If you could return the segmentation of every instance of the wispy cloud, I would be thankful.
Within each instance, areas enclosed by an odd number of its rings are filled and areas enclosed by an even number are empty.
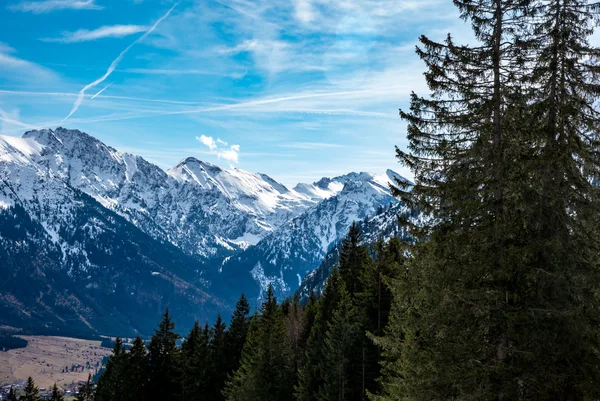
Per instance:
[[[76,43],[90,41],[107,38],[120,38],[146,31],[149,27],[137,25],[113,25],[111,26],[105,26],[92,30],[82,29],[72,32],[63,32],[61,37],[55,38],[45,38],[41,41],[49,42],[72,43]]]
[[[57,79],[57,75],[51,70],[35,63],[20,58],[15,55],[15,50],[1,42],[0,45],[0,77],[5,75],[12,80],[21,80],[30,83],[39,83],[41,82],[46,83]]]
[[[11,53],[15,52],[15,49],[3,42],[0,42],[0,53]]]
[[[332,149],[330,148],[343,148],[347,146],[340,144],[333,143],[313,142],[293,142],[289,143],[279,144],[278,147],[287,148],[307,150]]]
[[[15,11],[31,12],[35,14],[40,14],[60,10],[101,10],[103,7],[95,3],[95,0],[42,0],[40,1],[24,1],[20,3],[14,4],[8,6],[9,9]]]
[[[215,140],[211,136],[200,135],[202,136],[195,138],[200,142],[206,146],[209,150],[210,154],[215,154],[218,158],[233,162],[238,163],[240,151],[240,145],[235,144],[228,147],[228,143],[218,138]]]
[[[158,19],[153,26],[121,52],[119,55],[111,64],[104,75],[86,86],[79,92],[79,95],[71,111],[62,121],[63,122],[72,116],[76,112],[83,101],[86,91],[98,85],[107,79],[117,67],[120,62],[130,49],[149,35],[159,26],[161,22],[168,18],[171,13],[179,3],[175,3],[160,19]]]

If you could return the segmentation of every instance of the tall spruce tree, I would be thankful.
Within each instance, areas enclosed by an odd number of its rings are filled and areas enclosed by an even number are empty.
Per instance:
[[[297,296],[288,301],[287,310],[284,310],[285,319],[286,337],[287,342],[290,352],[290,363],[293,380],[293,386],[296,386],[299,372],[305,358],[305,350],[307,337],[306,333],[307,319],[305,308],[300,307]]]
[[[149,378],[146,388],[146,400],[151,401],[162,401],[168,399],[180,399],[181,388],[180,375],[180,351],[177,346],[177,342],[180,337],[175,331],[175,325],[168,309],[163,313],[163,318],[151,339],[148,349],[148,358]]]
[[[236,306],[231,318],[231,321],[227,335],[227,373],[230,374],[239,368],[242,351],[245,343],[250,322],[249,316],[250,312],[250,306],[248,301],[243,292],[236,304]]]
[[[7,395],[7,400],[10,401],[18,401],[18,397],[15,390],[14,389],[11,385],[9,391]]]
[[[94,401],[94,392],[91,374],[88,374],[88,378],[84,383],[79,386],[78,391],[75,397],[75,401]]]
[[[260,334],[261,336],[260,326],[260,316],[256,312],[253,316],[248,330],[246,342],[244,346],[239,367],[229,379],[224,390],[225,399],[228,401],[240,401],[245,400],[252,401],[261,399],[261,391],[259,379],[258,363],[262,361],[259,358]]]
[[[227,355],[227,337],[226,326],[219,313],[211,331],[210,341],[211,373],[208,383],[208,396],[210,399],[215,401],[223,399],[223,395],[222,392],[226,383],[228,374]]]
[[[596,196],[590,178],[598,171],[594,129],[596,120],[591,99],[597,93],[594,68],[580,46],[599,7],[583,8],[584,1],[455,0],[464,18],[471,22],[478,45],[458,47],[449,36],[445,43],[436,43],[423,36],[417,52],[427,65],[426,79],[433,95],[425,99],[413,93],[410,112],[400,112],[408,122],[409,153],[397,150],[399,159],[415,173],[415,186],[408,192],[403,182],[395,193],[428,214],[430,219],[412,233],[423,242],[413,247],[405,273],[392,281],[393,306],[385,336],[375,340],[385,351],[382,399],[407,400],[453,399],[468,400],[576,400],[597,398],[596,381],[598,346],[597,254],[597,244],[588,222],[597,220]],[[551,104],[564,97],[556,95],[552,77],[568,76],[556,71],[556,43],[562,43],[564,66],[575,65],[588,71],[564,85],[577,94],[571,101]],[[572,124],[571,134],[556,129],[562,122]],[[545,53],[544,42],[555,50]],[[564,47],[575,36],[571,50]]]
[[[62,392],[58,387],[56,383],[55,382],[52,388],[52,391],[50,399],[50,401],[64,401],[64,397]]]
[[[106,368],[99,380],[95,394],[96,401],[120,401],[124,400],[126,387],[127,378],[124,371],[127,364],[127,355],[121,339],[117,337],[114,344],[112,354],[107,361]]]
[[[40,401],[41,397],[39,393],[39,389],[30,375],[27,380],[27,381],[23,390],[23,395],[19,396],[19,401]]]
[[[212,367],[210,349],[210,336],[208,327],[204,331],[196,322],[182,345],[182,362],[183,366],[182,379],[182,400],[187,401],[192,401],[204,399],[208,399],[209,379],[210,381]]]
[[[523,329],[510,337],[512,348],[529,352],[510,355],[518,360],[520,380],[528,385],[527,397],[534,398],[533,387],[540,398],[555,399],[569,394],[570,399],[597,398],[600,393],[592,383],[600,379],[597,369],[589,368],[598,365],[600,348],[597,329],[600,323],[600,304],[598,298],[598,223],[600,201],[597,188],[600,166],[600,114],[597,108],[597,100],[600,94],[600,49],[590,45],[590,38],[600,18],[600,3],[581,0],[545,0],[532,3],[532,36],[529,44],[530,58],[536,60],[528,83],[534,89],[532,99],[532,118],[535,123],[536,147],[539,152],[533,172],[536,191],[530,202],[534,206],[529,243],[531,255],[527,260],[529,271],[519,278],[535,290],[518,292],[521,306],[528,310],[530,316],[519,316],[518,325]]]
[[[293,370],[289,363],[291,351],[286,340],[286,330],[284,316],[274,295],[273,288],[269,285],[266,298],[261,307],[261,315],[255,315],[252,320],[246,344],[243,351],[241,366],[235,373],[227,385],[225,393],[227,401],[274,401],[291,399],[293,395],[293,387],[295,379]]]
[[[360,228],[356,222],[353,222],[346,237],[343,239],[340,254],[339,268],[341,277],[345,284],[350,294],[357,294],[362,291],[361,284],[361,276],[366,264],[370,263],[371,259],[367,247],[362,242],[362,234]]]
[[[308,337],[305,354],[305,361],[299,372],[299,382],[295,389],[296,398],[300,401],[316,401],[320,389],[324,384],[324,375],[322,369],[322,362],[325,357],[325,340],[329,325],[333,315],[333,311],[337,308],[340,301],[340,288],[343,284],[339,270],[336,266],[328,279],[322,295],[318,300],[315,308],[316,310],[310,333]]]
[[[146,400],[146,394],[150,372],[146,348],[144,342],[138,335],[134,340],[130,349],[125,359],[125,365],[123,368],[123,374],[125,381],[123,401],[142,401]]]
[[[315,397],[320,401],[353,400],[362,400],[365,393],[363,389],[364,383],[356,372],[362,369],[363,342],[364,332],[362,328],[360,312],[353,304],[351,296],[343,283],[339,290],[340,300],[332,315],[323,343],[323,359],[319,362],[323,383]]]

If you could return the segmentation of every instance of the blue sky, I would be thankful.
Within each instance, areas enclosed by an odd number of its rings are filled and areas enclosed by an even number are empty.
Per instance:
[[[224,166],[266,173],[288,185],[353,171],[381,172],[388,168],[407,173],[395,162],[393,145],[406,146],[405,126],[398,116],[398,108],[406,107],[410,91],[425,93],[422,64],[414,54],[414,46],[421,33],[440,40],[450,31],[459,39],[469,31],[448,0],[180,0],[4,0],[0,9],[0,134],[19,135],[31,128],[61,126],[80,129],[119,149],[141,155],[167,169],[189,155]]]

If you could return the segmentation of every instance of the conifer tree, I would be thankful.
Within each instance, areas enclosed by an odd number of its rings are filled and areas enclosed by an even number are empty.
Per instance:
[[[245,343],[249,325],[249,320],[250,306],[243,292],[236,304],[236,307],[231,317],[231,321],[227,335],[227,370],[229,375],[239,368],[242,351]]]
[[[77,396],[76,394],[75,401],[94,401],[94,393],[92,380],[91,378],[91,374],[88,374],[88,378],[86,382],[79,386]]]
[[[289,363],[291,353],[286,338],[286,331],[284,317],[275,297],[272,286],[269,285],[266,298],[262,305],[260,316],[255,315],[252,321],[242,356],[242,363],[229,382],[225,393],[227,401],[251,401],[255,400],[270,401],[287,400],[292,398],[294,379],[294,373]]]
[[[305,310],[301,308],[298,302],[298,298],[294,297],[290,302],[286,312],[284,312],[285,318],[286,336],[287,344],[290,350],[290,365],[294,380],[293,386],[297,385],[296,379],[297,380],[300,368],[303,364],[304,360],[304,355],[306,343],[306,331],[307,319]]]
[[[134,340],[130,349],[125,359],[125,365],[123,369],[123,373],[125,381],[124,396],[123,401],[144,401],[146,398],[146,394],[148,382],[148,378],[150,373],[147,353],[144,342],[138,335]]]
[[[594,129],[597,119],[590,100],[599,93],[594,81],[597,67],[589,66],[591,52],[581,46],[593,19],[597,17],[598,6],[583,7],[584,1],[570,0],[532,1],[501,0],[455,1],[456,6],[471,24],[478,44],[470,47],[456,45],[450,36],[445,43],[436,43],[423,36],[417,53],[427,64],[426,80],[432,92],[428,99],[412,94],[410,111],[400,113],[408,122],[409,153],[397,150],[399,160],[414,171],[416,183],[410,192],[402,182],[395,193],[431,217],[412,233],[422,242],[412,248],[405,274],[391,281],[394,300],[386,335],[375,340],[385,351],[382,399],[405,400],[455,399],[466,400],[515,400],[596,399],[598,344],[597,256],[591,251],[598,248],[588,221],[597,221],[596,195],[590,184],[598,169]],[[567,67],[580,66],[561,95],[556,81],[569,76]],[[567,86],[575,96],[565,102]],[[563,68],[555,68],[562,56]]]
[[[160,401],[168,399],[180,399],[181,386],[180,379],[180,351],[177,346],[177,341],[180,337],[175,331],[175,324],[172,319],[168,309],[166,309],[163,318],[151,339],[148,349],[148,355],[149,379],[147,383],[147,388],[146,399],[149,401]]]
[[[65,399],[62,392],[60,390],[56,384],[55,382],[54,385],[52,387],[52,393],[50,396],[50,401],[64,401]]]
[[[50,401],[64,401],[64,397],[62,392],[61,391],[58,387],[56,383],[55,382],[52,388],[52,391],[50,399]]]
[[[40,401],[41,397],[39,393],[39,388],[36,386],[34,381],[30,375],[27,380],[26,384],[24,388],[24,393],[19,398],[20,401]]]
[[[8,393],[7,398],[8,401],[18,401],[18,398],[16,392],[13,387],[14,386],[11,386]]]
[[[296,398],[300,401],[316,401],[319,390],[324,384],[322,368],[322,363],[325,353],[325,341],[328,325],[332,318],[333,312],[337,307],[340,301],[340,288],[342,281],[339,270],[336,266],[333,270],[327,281],[323,294],[319,299],[316,306],[316,312],[309,337],[308,337],[305,354],[305,362],[299,373],[299,383],[295,388]]]
[[[355,373],[357,365],[355,361],[362,353],[364,332],[361,327],[359,313],[352,303],[352,298],[343,283],[340,290],[340,301],[333,313],[324,341],[323,358],[320,362],[320,370],[322,377],[323,383],[315,397],[320,401],[353,400],[362,400],[364,393],[360,377],[356,377]]]
[[[351,226],[347,235],[342,242],[340,253],[339,269],[341,278],[343,279],[348,290],[352,294],[357,294],[362,291],[360,278],[366,264],[370,263],[371,259],[367,247],[362,244],[362,234],[360,228],[355,221]]]
[[[214,400],[220,400],[224,398],[222,393],[227,377],[228,372],[227,359],[227,337],[226,326],[219,313],[211,331],[210,342],[211,374],[208,383],[208,393],[210,398]]]
[[[253,316],[248,330],[246,342],[244,346],[239,367],[230,378],[227,383],[224,392],[226,401],[248,401],[261,400],[261,392],[258,366],[260,354],[259,348],[261,339],[260,322],[260,316],[256,312]]]
[[[124,371],[127,364],[127,355],[121,339],[117,337],[114,344],[112,353],[107,362],[106,369],[98,381],[97,388],[95,394],[96,401],[121,401],[125,398],[126,383],[127,379]]]
[[[182,400],[187,401],[193,401],[207,398],[212,366],[211,361],[209,338],[209,331],[207,327],[204,331],[196,322],[182,345],[182,359],[183,363],[182,382]]]

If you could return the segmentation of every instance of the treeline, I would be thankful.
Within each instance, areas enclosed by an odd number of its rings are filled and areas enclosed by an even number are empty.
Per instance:
[[[51,391],[48,397],[41,395],[38,387],[35,383],[31,376],[29,377],[24,387],[20,392],[16,390],[11,386],[7,395],[7,401],[40,401],[44,400],[55,401],[65,401],[65,396],[63,391],[58,387],[56,383],[52,386]],[[78,389],[77,394],[75,394],[74,401],[94,401],[94,386],[92,382],[91,375],[88,375],[87,381],[81,384]]]
[[[116,340],[113,352],[99,381],[95,395],[95,401],[222,400],[314,400],[365,399],[368,392],[377,390],[380,367],[380,353],[368,335],[382,335],[389,316],[391,304],[391,294],[385,282],[403,271],[405,247],[399,240],[393,239],[387,243],[380,242],[373,248],[374,258],[367,246],[361,245],[361,234],[357,225],[353,225],[343,243],[339,266],[333,273],[322,296],[312,295],[306,305],[300,305],[295,298],[278,303],[270,286],[259,311],[251,315],[248,300],[242,295],[227,327],[220,317],[212,326],[196,324],[178,347],[179,336],[175,331],[175,325],[167,311],[147,346],[141,338],[137,337],[127,352],[120,339]]]

